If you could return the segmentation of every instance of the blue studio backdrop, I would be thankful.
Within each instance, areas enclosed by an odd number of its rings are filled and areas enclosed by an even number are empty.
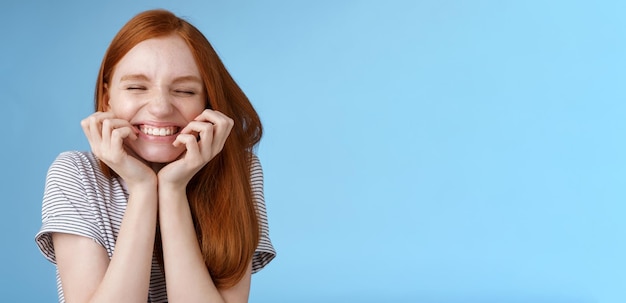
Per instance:
[[[47,168],[61,151],[89,149],[78,122],[92,112],[94,86],[99,63],[114,34],[136,13],[150,8],[165,8],[185,17],[206,35],[262,117],[266,133],[257,151],[265,171],[265,193],[272,240],[279,256],[252,279],[251,302],[538,302],[613,303],[626,302],[626,177],[626,85],[626,2],[620,1],[393,0],[389,1],[75,1],[3,1],[0,5],[0,96],[6,137],[1,147],[0,292],[5,302],[54,302],[56,298],[54,267],[43,258],[32,239],[40,226],[41,197]]]

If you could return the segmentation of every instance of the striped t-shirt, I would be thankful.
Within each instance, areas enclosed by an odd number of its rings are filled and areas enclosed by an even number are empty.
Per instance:
[[[51,234],[57,232],[84,236],[92,239],[105,248],[111,259],[128,199],[128,192],[122,179],[118,177],[106,177],[101,170],[97,158],[90,152],[71,151],[60,154],[50,167],[47,175],[42,206],[42,226],[35,239],[38,246],[45,257],[56,265],[55,254]],[[270,240],[263,190],[263,175],[261,166],[257,157],[253,156],[251,166],[251,179],[252,191],[257,211],[260,230],[260,242],[253,256],[252,273],[258,272],[275,257],[275,251]],[[153,255],[149,295],[149,302],[167,302],[165,279],[156,257]],[[56,276],[59,302],[64,302],[63,292],[58,270]]]

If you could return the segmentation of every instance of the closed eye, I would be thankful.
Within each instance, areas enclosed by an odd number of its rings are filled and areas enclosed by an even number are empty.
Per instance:
[[[195,95],[195,91],[187,90],[175,90],[174,92],[177,94],[182,95],[191,96]]]
[[[132,91],[135,90],[146,90],[146,87],[140,86],[130,86],[125,89],[130,90]]]

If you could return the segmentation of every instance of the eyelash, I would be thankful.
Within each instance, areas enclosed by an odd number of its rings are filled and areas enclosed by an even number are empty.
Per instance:
[[[193,91],[177,90],[175,90],[176,93],[188,95],[195,95],[195,92]]]
[[[174,90],[175,93],[180,94],[192,96],[196,94],[195,93],[194,91],[178,90]],[[142,86],[131,86],[126,88],[130,91],[137,90],[146,90],[146,88]]]
[[[128,87],[127,90],[143,90],[147,89],[145,87],[137,86],[130,86],[132,87]]]

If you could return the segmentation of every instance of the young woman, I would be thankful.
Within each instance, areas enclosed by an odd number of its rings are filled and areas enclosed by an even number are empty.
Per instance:
[[[50,166],[46,182],[42,212],[42,228],[35,238],[44,255],[56,265],[60,302],[248,302],[251,274],[262,268],[274,258],[275,253],[269,238],[264,202],[261,165],[252,151],[263,134],[259,117],[244,94],[228,73],[208,41],[195,27],[167,11],[153,10],[138,14],[124,26],[112,41],[104,57],[97,80],[95,99],[96,112],[82,121],[81,125],[91,146],[91,152],[64,152]]]

